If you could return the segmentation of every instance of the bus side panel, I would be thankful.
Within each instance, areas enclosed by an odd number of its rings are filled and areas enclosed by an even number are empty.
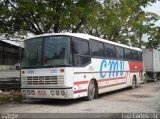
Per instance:
[[[65,73],[64,77],[65,81],[64,79],[65,86],[72,87],[73,87],[74,76],[73,69],[74,68],[65,68]]]
[[[92,58],[91,60],[91,64],[90,64],[85,67],[75,67],[74,70],[74,85],[73,90],[74,94],[74,98],[77,98],[87,96],[87,91],[89,83],[91,79],[96,79],[98,86],[99,94],[123,88],[128,87],[132,85],[132,77],[135,75],[137,79],[137,83],[140,83],[142,68],[143,70],[143,63],[141,62],[131,62],[119,60],[102,59]]]
[[[100,63],[100,81],[101,83],[99,89],[99,93],[102,93],[111,91],[123,88],[129,86],[129,79],[130,81],[129,72],[129,68],[128,63],[127,61],[117,60],[105,59],[107,60],[101,60]]]
[[[73,84],[74,84],[73,88],[74,98],[78,98],[87,96],[88,86],[90,81],[93,77],[92,68],[91,64],[88,65],[84,67],[75,67],[74,70],[74,79]]]

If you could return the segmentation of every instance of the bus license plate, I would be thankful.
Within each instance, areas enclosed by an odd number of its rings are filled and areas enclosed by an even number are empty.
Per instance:
[[[46,94],[45,90],[39,90],[38,93],[40,95],[45,95]]]

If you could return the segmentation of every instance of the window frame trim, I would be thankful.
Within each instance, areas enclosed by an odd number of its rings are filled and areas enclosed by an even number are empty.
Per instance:
[[[117,56],[116,50],[115,46],[116,48],[116,46],[112,44],[108,43],[104,43],[105,53],[105,57],[110,59],[117,59],[116,54]],[[112,57],[107,57],[106,52],[106,45],[110,45],[114,47],[115,55],[115,57],[114,58]]]
[[[90,44],[89,40],[77,37],[73,36],[71,36],[71,47],[72,61],[72,66],[75,67],[84,67],[91,63],[91,57],[92,59],[91,55],[90,51],[91,53],[90,48]],[[73,51],[73,44],[74,46],[73,41],[74,39],[73,38],[78,38],[80,40],[87,42],[88,44],[89,55],[88,55],[74,54]],[[74,55],[82,57],[80,56],[84,57],[82,56],[87,57],[89,57],[89,62],[85,64],[81,65],[77,65],[77,66],[74,64],[75,60]],[[75,40],[76,40],[77,39],[75,39]]]
[[[91,52],[90,55],[91,53],[91,58],[103,59],[106,58],[105,53],[105,45],[104,47],[105,42],[100,41],[90,38],[89,40],[91,47],[90,45],[91,50],[89,51]],[[93,56],[92,51],[92,41],[98,42],[103,44],[104,56]]]
[[[124,50],[125,60],[129,60],[128,61],[132,60],[132,49],[126,48],[124,48]],[[128,50],[130,50],[130,58],[128,59],[126,59],[126,56],[125,49]]]
[[[116,44],[115,49],[116,51],[116,46],[118,48],[122,48],[123,50],[123,58],[118,58],[117,55],[117,50],[116,53],[116,59],[119,60],[127,60],[125,58],[124,47],[118,46]]]

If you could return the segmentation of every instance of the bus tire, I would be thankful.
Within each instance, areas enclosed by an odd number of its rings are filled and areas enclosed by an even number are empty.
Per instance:
[[[87,95],[86,100],[89,101],[94,99],[96,94],[96,88],[94,80],[91,80],[88,87]]]
[[[96,80],[97,79],[94,79],[95,89],[95,94],[94,99],[97,99],[99,97],[98,92],[98,84]]]
[[[137,87],[137,85],[136,76],[133,76],[132,81],[131,89],[132,88],[133,89]]]

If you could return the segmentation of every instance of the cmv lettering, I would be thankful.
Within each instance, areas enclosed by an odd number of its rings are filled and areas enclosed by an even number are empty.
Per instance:
[[[101,78],[105,78],[107,73],[109,73],[109,77],[112,77],[123,76],[124,66],[124,61],[108,60],[110,61],[104,60],[102,60],[100,67],[100,76]],[[107,71],[108,68],[109,70],[109,72],[105,72]]]

